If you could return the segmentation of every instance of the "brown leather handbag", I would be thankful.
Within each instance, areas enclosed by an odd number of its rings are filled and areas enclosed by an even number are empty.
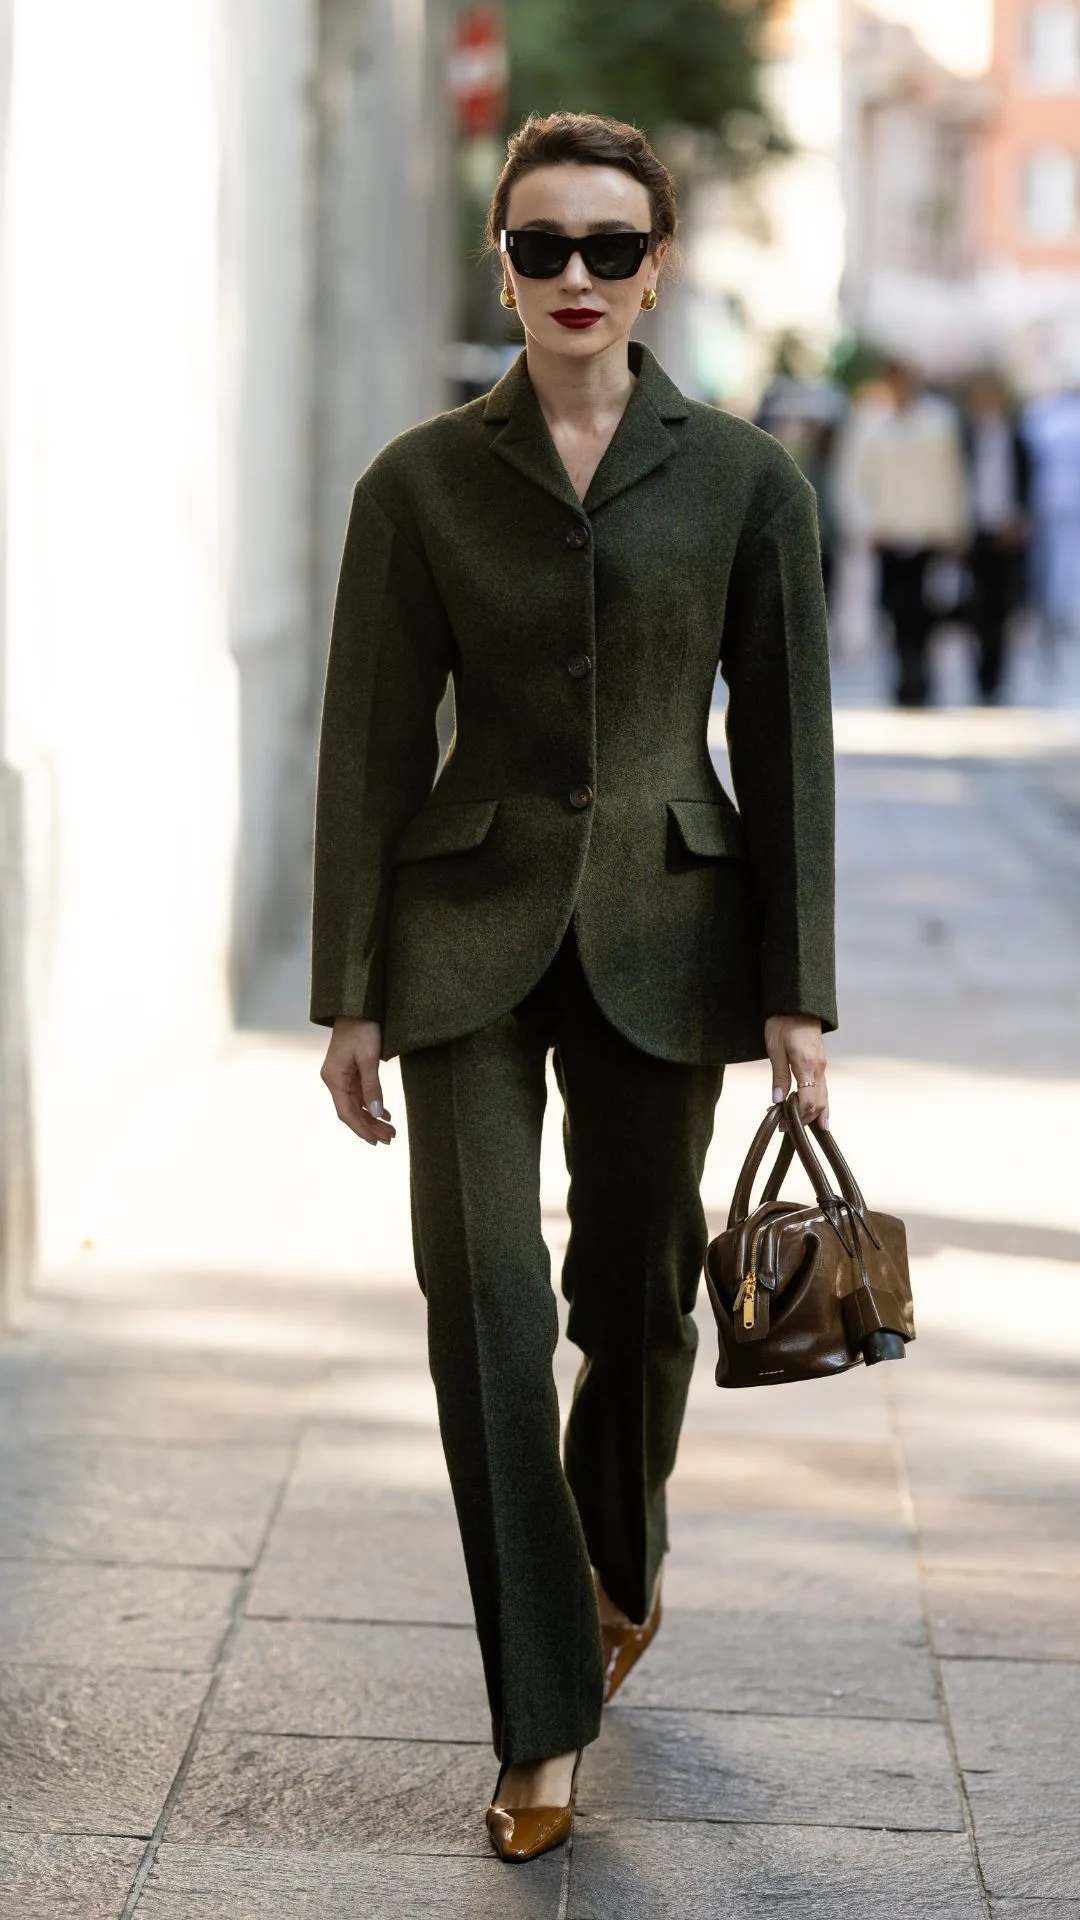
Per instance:
[[[831,1133],[803,1125],[795,1093],[771,1108],[753,1140],[737,1184],[726,1229],[708,1245],[705,1262],[706,1281],[719,1332],[718,1386],[738,1387],[781,1383],[836,1374],[858,1364],[902,1357],[915,1332],[905,1229],[901,1219],[868,1211],[858,1186]],[[796,1153],[811,1179],[816,1199],[809,1205],[780,1200],[782,1184]],[[752,1187],[771,1140],[781,1127],[785,1137],[760,1203],[751,1211]],[[835,1177],[835,1192],[822,1159]]]

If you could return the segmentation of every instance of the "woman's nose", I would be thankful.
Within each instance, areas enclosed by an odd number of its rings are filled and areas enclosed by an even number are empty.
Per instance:
[[[580,253],[574,252],[569,260],[562,276],[563,284],[576,291],[581,291],[588,288],[591,284],[591,280]]]

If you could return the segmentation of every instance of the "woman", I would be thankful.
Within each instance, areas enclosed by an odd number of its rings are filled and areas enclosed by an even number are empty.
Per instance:
[[[501,1771],[486,1822],[501,1857],[525,1860],[566,1838],[579,1751],[598,1735],[601,1708],[657,1630],[666,1497],[694,1356],[693,1304],[707,1235],[698,1189],[726,1061],[770,1057],[776,1099],[796,1077],[806,1118],[827,1114],[822,1030],[833,1027],[831,751],[826,632],[813,493],[778,444],[745,423],[685,399],[630,328],[650,308],[677,222],[671,179],[636,129],[586,115],[531,117],[511,142],[489,215],[507,305],[519,311],[527,347],[491,394],[406,432],[382,451],[357,485],[344,553],[325,693],[317,811],[312,1018],[334,1027],[323,1071],[340,1118],[371,1145],[394,1140],[379,1081],[379,1058],[400,1054],[409,1126],[415,1250],[444,1446],[462,1535]],[[551,1362],[558,1324],[539,1212],[539,1150],[549,1048],[564,1103],[571,1235],[561,1279],[581,1363],[562,1462]],[[711,767],[706,735],[717,664],[729,685],[729,739],[738,812]],[[452,675],[457,735],[438,780],[435,713]]]

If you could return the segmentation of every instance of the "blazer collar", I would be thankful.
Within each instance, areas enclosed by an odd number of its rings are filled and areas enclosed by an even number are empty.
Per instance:
[[[638,378],[620,422],[590,484],[584,502],[579,501],[552,438],[531,381],[524,350],[489,393],[483,410],[486,424],[501,429],[492,436],[491,449],[529,479],[579,512],[591,512],[647,475],[676,451],[679,437],[667,425],[689,417],[687,401],[648,348],[641,342],[629,343],[629,363]]]

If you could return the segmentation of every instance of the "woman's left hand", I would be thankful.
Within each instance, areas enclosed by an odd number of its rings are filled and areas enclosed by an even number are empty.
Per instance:
[[[787,1098],[793,1076],[798,1092],[800,1115],[805,1124],[817,1120],[828,1131],[829,1113],[826,1073],[827,1064],[820,1020],[800,1014],[773,1015],[765,1021],[765,1045],[772,1068],[774,1103]]]

